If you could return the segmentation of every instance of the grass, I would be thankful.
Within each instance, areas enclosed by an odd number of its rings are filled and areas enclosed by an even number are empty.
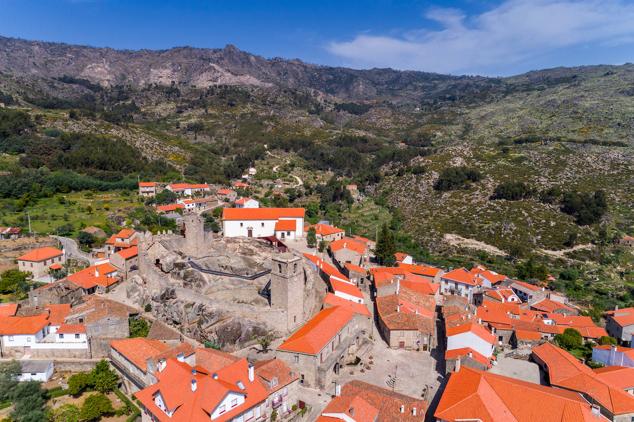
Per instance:
[[[369,199],[353,205],[350,211],[344,213],[342,217],[342,221],[340,225],[349,234],[355,234],[364,236],[374,240],[377,232],[384,223],[389,223],[392,217],[388,209],[378,205]]]
[[[60,226],[68,224],[72,225],[75,234],[85,226],[106,226],[115,216],[125,216],[132,209],[141,205],[134,193],[127,196],[118,191],[93,193],[95,192],[84,191],[65,194],[58,194],[52,197],[40,199],[22,212],[0,211],[0,225],[20,226],[28,231],[28,224],[25,213],[29,213],[33,232],[39,234],[53,234]],[[0,209],[10,209],[11,200],[4,199],[0,201]]]

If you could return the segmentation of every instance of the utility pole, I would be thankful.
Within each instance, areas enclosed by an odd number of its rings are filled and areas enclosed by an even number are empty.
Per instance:
[[[32,234],[32,229],[31,224],[30,213],[27,211],[28,226],[29,230],[29,234]]]
[[[398,364],[396,364],[395,367],[394,377],[394,381],[392,386],[392,390],[394,393],[397,380],[397,376]]]

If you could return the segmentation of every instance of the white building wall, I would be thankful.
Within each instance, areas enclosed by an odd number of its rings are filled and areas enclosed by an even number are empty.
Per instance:
[[[45,372],[29,373],[21,373],[19,377],[18,376],[18,381],[22,382],[27,381],[32,381],[47,382],[53,374],[54,368],[52,361]]]
[[[355,303],[363,304],[364,302],[363,298],[361,298],[339,291],[334,290],[334,295],[342,298]]]
[[[468,347],[485,356],[488,357],[492,356],[493,352],[493,344],[489,343],[483,339],[471,332],[467,332],[454,335],[447,338],[447,350],[453,350]]]
[[[6,347],[30,347],[44,338],[46,334],[46,328],[33,335],[14,335],[12,336],[8,335],[2,336],[2,344]]]
[[[260,237],[275,236],[275,225],[278,220],[223,220],[223,231],[224,237],[247,237],[249,228],[252,228],[252,237]],[[304,222],[303,218],[292,218],[296,221],[295,238],[301,238],[303,233],[304,226]],[[282,218],[285,220],[289,220],[290,218]]]
[[[218,405],[214,410],[211,415],[211,421],[239,406],[243,404],[245,400],[245,396],[242,394],[228,393],[226,397]],[[232,402],[235,401],[235,405],[232,406]]]

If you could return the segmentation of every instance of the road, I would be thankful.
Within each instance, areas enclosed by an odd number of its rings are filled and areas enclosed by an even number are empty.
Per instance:
[[[66,254],[66,258],[72,258],[85,261],[92,265],[97,261],[93,258],[88,254],[80,250],[77,243],[74,239],[66,237],[58,236],[51,236],[60,242]]]

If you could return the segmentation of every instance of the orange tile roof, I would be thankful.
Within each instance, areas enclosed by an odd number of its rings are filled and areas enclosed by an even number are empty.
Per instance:
[[[367,306],[363,303],[357,303],[343,298],[335,295],[335,294],[328,292],[324,298],[323,304],[325,308],[336,306],[342,306],[347,307],[354,312],[366,316],[372,316]]]
[[[307,322],[278,347],[278,350],[292,352],[314,355],[318,354],[352,319],[354,315],[353,311],[346,307],[338,306],[324,309]]]
[[[593,370],[598,378],[606,383],[621,389],[622,390],[627,390],[634,389],[634,367],[612,366],[607,366],[605,367],[597,368]]]
[[[332,400],[321,413],[344,413],[351,417],[350,408],[354,409],[353,419],[358,422],[376,421],[381,422],[419,422],[425,419],[425,413],[429,405],[423,400],[397,393],[381,387],[361,381],[356,380],[349,382],[342,387],[340,396]],[[322,416],[316,420],[322,422],[341,421],[341,419],[329,418]],[[405,409],[401,414],[401,405]],[[415,407],[416,415],[412,414]]]
[[[479,363],[489,368],[492,366],[491,359],[485,356],[473,349],[469,347],[465,347],[463,348],[459,348],[445,351],[445,360],[455,360],[464,357],[469,357],[473,359]]]
[[[520,301],[518,296],[514,292],[511,288],[495,288],[484,291],[484,295],[491,298],[492,298],[501,302],[505,302],[510,301],[511,298],[515,298],[515,300],[510,302],[518,301],[516,302]]]
[[[132,246],[132,247],[124,249],[116,253],[125,260],[127,260],[136,257],[138,254],[138,247],[136,246]]]
[[[77,272],[68,276],[67,280],[84,289],[90,289],[97,286],[108,287],[115,284],[119,281],[119,277],[113,276],[113,273],[117,273],[117,269],[109,263],[104,263],[97,265],[91,266]]]
[[[394,255],[395,259],[397,262],[401,262],[410,256],[409,254],[402,252],[396,252]]]
[[[230,195],[235,194],[235,191],[234,191],[230,189],[222,188],[224,189],[219,189],[217,192],[218,195]]]
[[[515,335],[518,340],[531,341],[538,341],[542,339],[541,334],[537,331],[533,331],[517,329],[516,331],[515,329]]]
[[[140,187],[154,187],[158,184],[155,182],[139,182],[138,185]]]
[[[329,244],[329,248],[332,252],[336,252],[343,249],[351,250],[363,256],[367,251],[367,247],[365,243],[356,240],[348,237],[344,237],[344,238],[334,241]]]
[[[86,333],[86,328],[84,324],[63,324],[58,328],[57,333],[64,334],[75,334]]]
[[[63,324],[66,318],[70,314],[71,308],[71,304],[49,304],[44,307],[49,312],[48,317],[49,322],[51,325],[58,326]]]
[[[319,271],[325,274],[329,277],[334,277],[346,281],[350,280],[333,266],[315,255],[307,253],[304,253],[304,257],[310,261],[317,267]]]
[[[473,274],[464,268],[459,268],[448,272],[442,275],[441,278],[447,280],[473,286],[481,285],[481,281]]]
[[[482,266],[474,266],[470,271],[471,273],[489,281],[494,285],[508,279],[506,275],[496,273],[496,272],[489,270]]]
[[[326,224],[316,224],[314,225],[305,227],[304,231],[308,231],[311,227],[315,229],[316,235],[323,236],[327,236],[339,233],[344,233],[344,230],[334,226]]]
[[[213,373],[241,359],[240,358],[225,352],[209,348],[197,348],[195,351],[195,359],[196,365],[202,367],[209,373]]]
[[[422,294],[431,295],[435,295],[439,291],[440,287],[439,283],[434,283],[425,278],[424,277],[412,274],[406,274],[405,278],[399,282],[401,286],[417,292]]]
[[[353,284],[349,283],[350,282],[341,281],[331,277],[329,281],[333,292],[338,292],[342,293],[362,299],[363,299],[363,294],[360,289]]]
[[[389,330],[416,330],[425,334],[433,334],[435,327],[435,302],[433,297],[418,294],[407,289],[401,288],[398,294],[377,297],[376,300],[377,313],[380,319]]]
[[[251,198],[247,197],[243,197],[241,198],[236,200],[235,203],[238,204],[246,204],[247,202],[252,200]]]
[[[160,205],[156,207],[157,211],[164,212],[169,212],[174,211],[178,209],[183,209],[185,205],[181,204],[169,204],[167,205]]]
[[[538,291],[542,290],[542,288],[538,286],[522,281],[518,280],[514,280],[511,286],[515,285],[533,291]]]
[[[237,181],[233,183],[233,186],[239,188],[247,188],[250,186],[247,183],[239,181]]]
[[[1,304],[0,305],[0,318],[3,317],[14,316],[16,313],[18,308],[18,304],[16,303],[3,303]]]
[[[17,258],[18,261],[22,261],[39,262],[43,261],[63,255],[63,251],[53,247],[43,247],[41,248],[34,249],[23,255]]]
[[[0,318],[0,335],[34,335],[45,327],[49,325],[48,316],[46,313],[30,316],[9,316]]]
[[[278,220],[275,225],[275,231],[295,231],[296,229],[296,220],[292,219],[294,220]]]
[[[594,371],[580,362],[572,355],[566,351],[550,343],[545,343],[532,349],[533,356],[546,365],[551,385],[583,393],[593,398],[611,413],[615,415],[634,413],[634,396],[630,395],[618,387],[611,384],[597,375]]]
[[[59,270],[63,268],[63,266],[59,263],[55,263],[51,265],[48,267],[52,270]]]
[[[358,272],[359,273],[363,274],[367,274],[367,269],[364,268],[360,266],[350,263],[346,263],[345,262],[344,267],[350,271]]]
[[[190,189],[209,189],[209,185],[207,184],[201,184],[181,183],[175,183],[168,185],[172,190],[176,191]]]
[[[512,378],[481,371],[463,366],[459,372],[452,373],[442,395],[434,415],[437,419],[446,421],[479,420],[483,422],[506,421],[531,422],[537,421],[548,422],[574,422],[604,420],[593,415],[589,404],[576,393],[531,383]]]
[[[622,327],[626,327],[634,324],[634,306],[629,308],[625,308],[609,312],[607,313],[613,321],[618,325]]]
[[[164,370],[158,374],[158,382],[134,394],[146,409],[160,422],[196,422],[209,421],[210,414],[215,410],[229,393],[243,395],[244,402],[234,408],[230,408],[213,420],[217,422],[223,422],[231,420],[244,412],[264,402],[268,396],[268,392],[259,377],[254,377],[253,382],[248,380],[248,363],[246,359],[241,359],[217,371],[214,375],[199,371],[187,364],[173,359],[168,359]],[[170,417],[155,404],[154,398],[159,393],[168,409],[174,409],[174,413]],[[192,381],[196,382],[196,390],[191,389]]]
[[[446,336],[448,337],[468,332],[471,332],[486,341],[494,345],[496,341],[496,337],[483,326],[474,322],[470,322],[453,327],[447,328],[446,332]]]
[[[277,220],[281,218],[304,218],[305,214],[305,208],[223,208],[223,214],[222,219],[227,221],[234,220]]]
[[[275,358],[256,362],[255,363],[255,374],[260,378],[270,394],[281,389],[298,380],[300,376],[295,372],[293,372],[286,362],[280,359]],[[272,384],[273,379],[277,379],[277,385]]]
[[[398,263],[398,267],[403,269],[408,272],[417,275],[428,277],[434,277],[439,274],[442,270],[438,268],[424,265],[407,264],[403,263]]]
[[[164,352],[171,348],[170,346],[158,340],[143,338],[130,338],[126,339],[117,339],[111,341],[111,347],[117,351],[129,361],[144,372],[147,372],[147,359],[151,358],[156,355]]]

